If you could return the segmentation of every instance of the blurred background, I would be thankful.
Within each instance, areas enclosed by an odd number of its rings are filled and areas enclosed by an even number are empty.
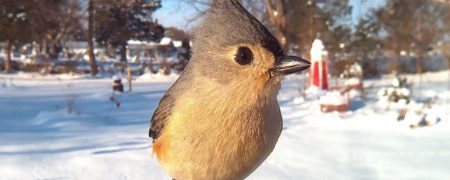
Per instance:
[[[313,63],[309,71],[287,76],[278,97],[284,122],[283,132],[273,153],[248,179],[450,179],[450,62],[450,0],[241,0],[244,7],[267,27],[279,41],[283,49],[290,54],[302,56]],[[211,0],[0,0],[0,174],[2,179],[170,179],[151,155],[152,142],[148,135],[149,121],[162,96],[179,76],[190,59],[193,33],[210,8]]]
[[[2,55],[0,68],[7,72],[22,71],[26,72],[57,73],[75,72],[80,73],[113,73],[119,67],[131,66],[134,74],[142,74],[147,71],[155,72],[164,67],[180,72],[188,61],[193,30],[210,6],[208,0],[122,0],[118,1],[102,0],[89,1],[73,0],[13,0],[1,0],[0,42]],[[313,40],[318,38],[323,41],[329,54],[332,75],[339,75],[346,64],[357,62],[365,68],[364,77],[371,77],[395,71],[399,73],[418,73],[448,69],[449,45],[450,14],[448,2],[441,0],[403,0],[338,0],[272,1],[243,1],[244,6],[271,30],[279,40],[286,51],[303,56],[308,59]]]

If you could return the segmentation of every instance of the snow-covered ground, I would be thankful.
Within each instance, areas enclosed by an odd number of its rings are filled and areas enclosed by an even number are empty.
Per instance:
[[[171,179],[151,156],[151,142],[147,135],[151,115],[163,94],[175,80],[176,76],[165,77],[147,75],[135,79],[133,92],[116,96],[121,102],[120,108],[116,108],[114,103],[110,101],[112,80],[108,78],[92,78],[72,75],[42,76],[34,74],[20,74],[8,75],[0,74],[0,179]],[[436,106],[442,110],[441,121],[434,126],[412,129],[406,123],[396,122],[396,111],[386,111],[376,107],[376,90],[389,84],[392,79],[385,77],[381,79],[364,81],[367,95],[366,102],[358,101],[352,104],[352,112],[342,113],[321,113],[317,100],[302,100],[299,89],[303,89],[305,78],[300,75],[289,76],[284,83],[279,99],[284,120],[284,130],[274,151],[261,167],[252,174],[248,179],[450,179],[450,93],[447,88],[447,71],[424,74],[421,86],[414,85],[413,94],[426,94],[429,90],[438,93],[438,101]],[[419,81],[418,76],[410,76],[410,80]]]

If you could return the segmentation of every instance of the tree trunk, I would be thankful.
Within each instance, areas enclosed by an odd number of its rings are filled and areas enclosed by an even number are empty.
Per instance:
[[[421,74],[423,73],[423,67],[424,53],[420,50],[419,50],[417,59],[416,64],[416,73]]]
[[[310,52],[312,48],[312,42],[310,43],[308,43],[304,46],[307,48],[303,49],[302,50],[303,55],[304,53],[304,58],[305,58],[311,61],[311,52]],[[301,45],[298,47],[302,47]]]
[[[43,54],[47,59],[49,54],[48,51],[48,44],[45,38],[42,40],[41,50],[41,54]]]
[[[5,43],[4,52],[5,50],[4,58],[5,56],[4,61],[4,68],[5,66],[4,72],[6,73],[10,73],[12,69],[11,54],[12,45],[11,40],[7,40]]]
[[[393,46],[394,54],[394,60],[390,63],[391,65],[391,70],[390,68],[391,72],[389,73],[393,73],[394,72],[399,75],[400,74],[402,74],[401,62],[400,61],[401,56],[400,55],[401,51],[399,47],[398,49],[398,45],[394,44]]]
[[[52,60],[56,60],[58,56],[58,44],[56,40],[50,40],[49,54],[49,58]]]
[[[94,44],[93,39],[94,29],[93,25],[94,21],[94,0],[89,0],[88,15],[88,31],[87,38],[88,48],[88,52],[89,60],[91,68],[91,72],[92,76],[96,75],[98,73],[97,64],[95,58],[94,51]]]
[[[399,53],[400,53],[400,51],[396,51],[396,53],[394,57],[395,59],[393,63],[394,67],[393,68],[396,73],[397,74],[399,75],[403,73],[402,70],[401,57]]]
[[[126,55],[126,44],[122,44],[120,48],[120,56],[121,56],[120,60],[121,62],[125,62],[125,63],[127,62]]]

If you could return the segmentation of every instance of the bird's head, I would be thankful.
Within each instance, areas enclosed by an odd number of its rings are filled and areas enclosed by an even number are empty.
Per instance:
[[[197,74],[215,81],[219,83],[248,82],[254,81],[263,84],[274,84],[279,86],[280,81],[284,75],[305,70],[310,66],[309,62],[299,57],[289,56],[284,53],[278,41],[259,21],[243,8],[241,4],[236,0],[214,0],[210,10],[205,18],[194,33],[192,60],[188,66],[188,70],[195,70]]]

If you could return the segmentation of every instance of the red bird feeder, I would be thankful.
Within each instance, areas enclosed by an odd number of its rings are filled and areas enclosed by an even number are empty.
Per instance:
[[[315,86],[319,88],[319,89],[326,90],[328,89],[328,81],[327,77],[328,73],[328,58],[327,56],[328,54],[321,40],[317,39],[313,41],[313,43],[311,51],[310,50],[311,56],[311,62],[312,64],[310,70],[310,86]]]

